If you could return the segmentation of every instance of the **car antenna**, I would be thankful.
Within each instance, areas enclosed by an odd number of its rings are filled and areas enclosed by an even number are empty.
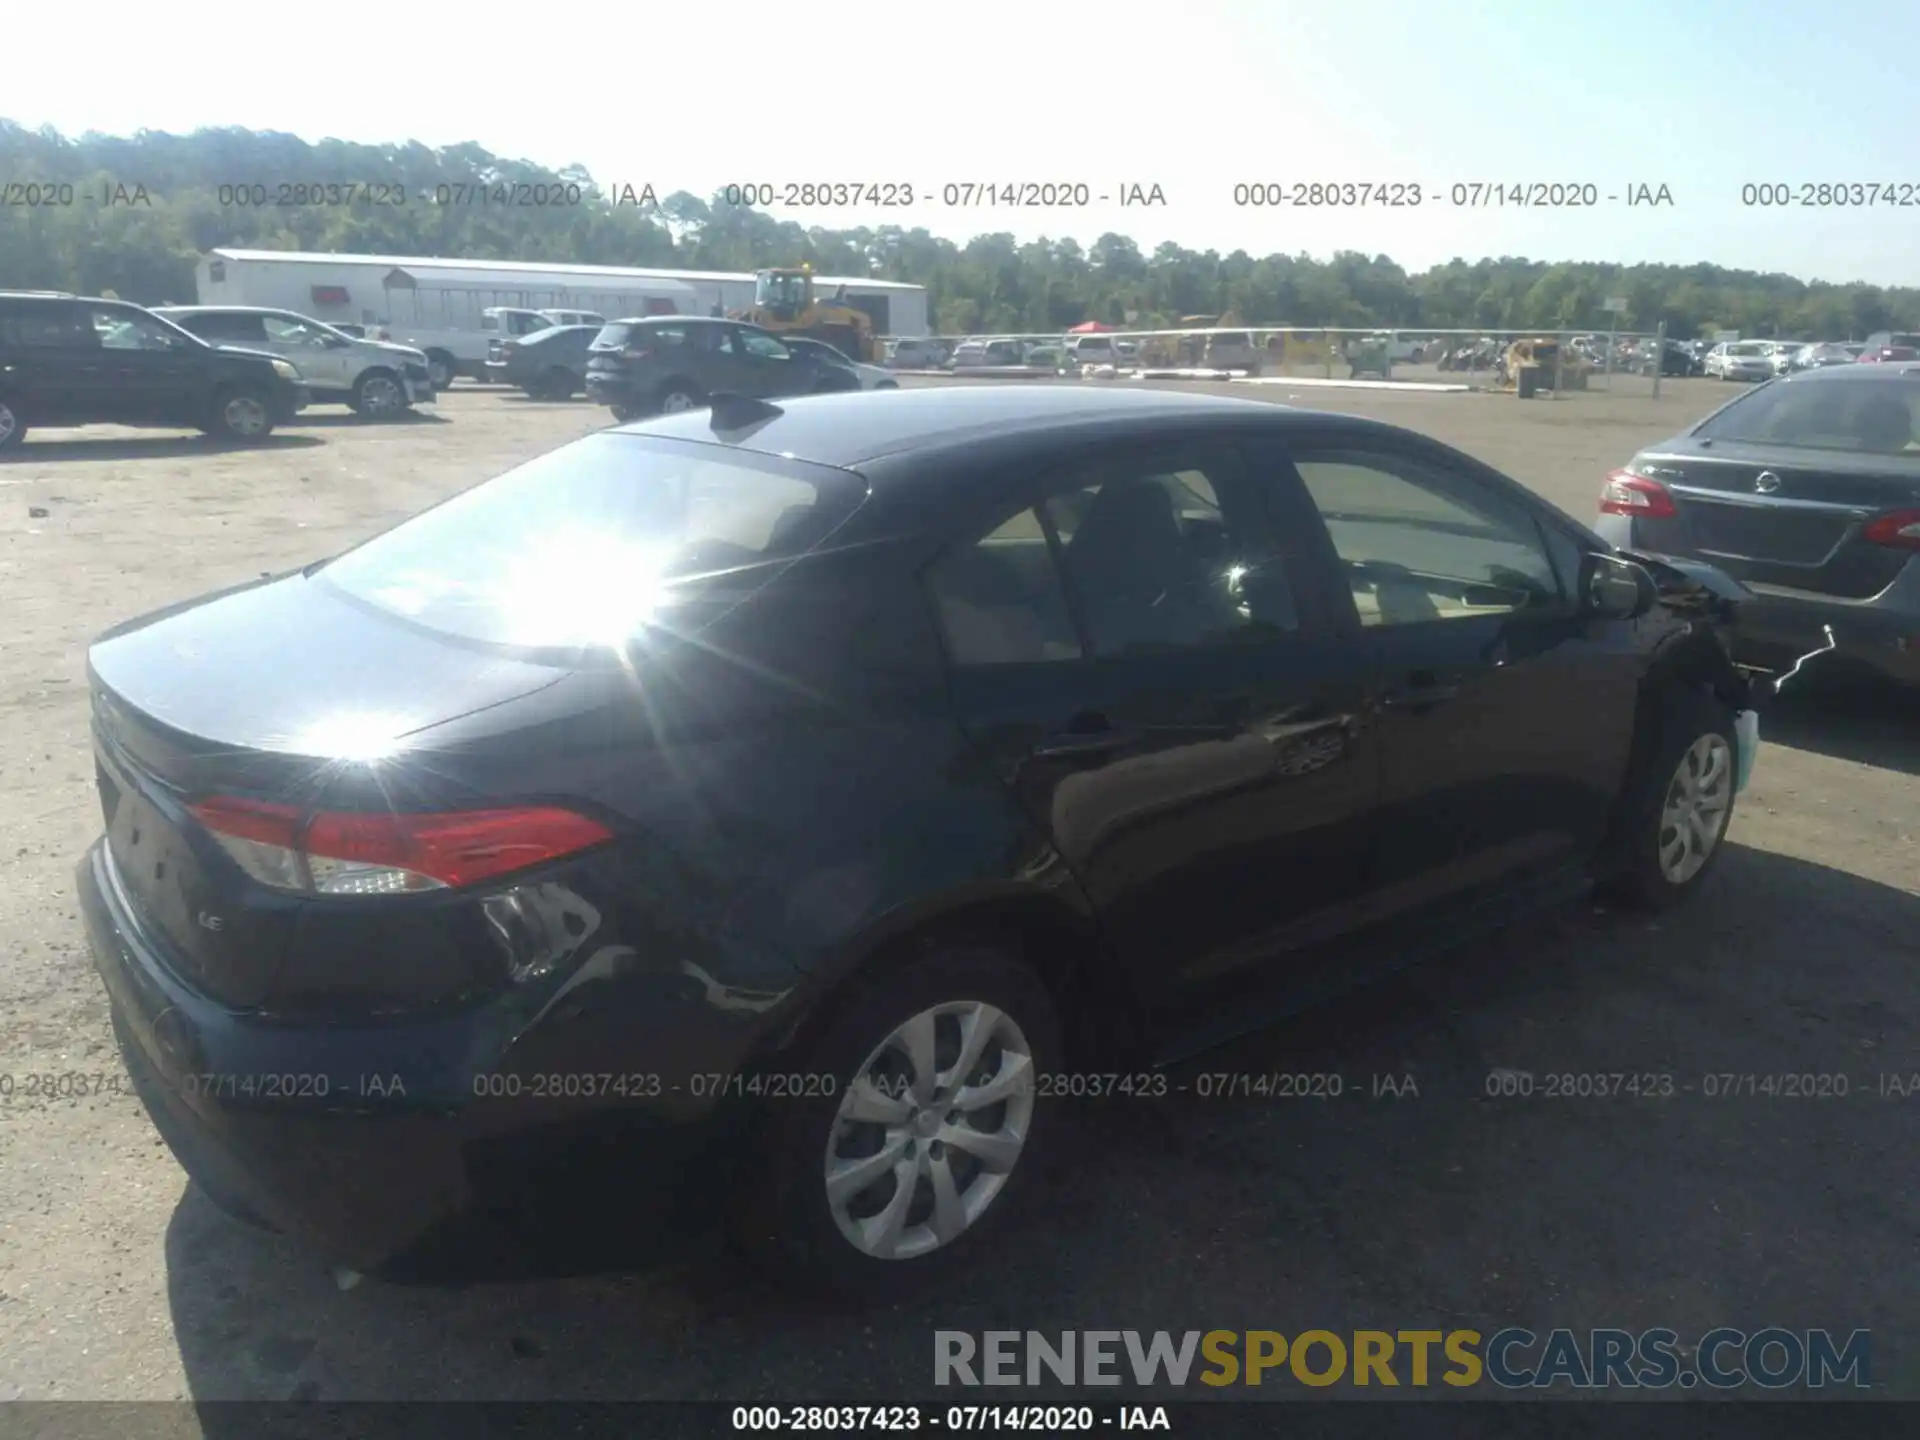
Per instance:
[[[739,393],[722,391],[710,396],[711,428],[716,431],[735,430],[774,419],[785,413],[780,407],[762,399]]]

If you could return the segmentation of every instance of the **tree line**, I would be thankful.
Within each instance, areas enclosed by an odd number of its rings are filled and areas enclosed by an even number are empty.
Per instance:
[[[1165,243],[1148,252],[1124,235],[1106,233],[1090,243],[986,233],[961,242],[897,224],[834,231],[781,220],[723,197],[600,184],[580,166],[558,169],[495,155],[479,146],[371,145],[233,128],[72,138],[0,119],[0,287],[107,293],[145,304],[192,301],[196,257],[217,246],[735,271],[808,262],[824,274],[861,274],[925,285],[939,333],[1050,333],[1090,320],[1142,329],[1175,324],[1182,316],[1235,314],[1247,325],[1460,329],[1606,328],[1605,298],[1626,298],[1618,328],[1690,337],[1728,328],[1748,335],[1837,340],[1889,329],[1920,330],[1920,288],[1831,283],[1717,267],[1536,260],[1520,257],[1458,259],[1412,274],[1386,255],[1224,254]]]

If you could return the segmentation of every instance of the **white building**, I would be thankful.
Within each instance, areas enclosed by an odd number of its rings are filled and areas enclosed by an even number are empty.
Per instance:
[[[702,272],[561,264],[218,248],[201,257],[196,275],[199,303],[286,308],[324,321],[388,326],[394,341],[442,355],[461,372],[483,375],[488,335],[481,313],[491,307],[594,311],[610,319],[652,314],[708,314],[715,308],[737,310],[752,304],[755,280],[751,273]],[[868,313],[879,335],[905,337],[929,334],[925,287],[858,277],[818,276],[815,285],[829,295],[844,285],[848,299]]]

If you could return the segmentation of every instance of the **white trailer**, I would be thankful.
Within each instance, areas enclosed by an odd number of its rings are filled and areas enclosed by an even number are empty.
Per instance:
[[[592,310],[613,319],[656,314],[705,314],[744,309],[752,303],[756,278],[750,273],[705,272],[538,263],[217,248],[200,258],[197,275],[198,300],[202,305],[247,305],[288,309],[328,322],[386,326],[393,341],[427,352],[438,387],[458,373],[485,379],[489,339],[499,338],[483,312],[502,308]],[[844,285],[849,299],[868,313],[878,334],[905,337],[928,334],[925,287],[854,277],[815,276],[816,289],[828,294]]]

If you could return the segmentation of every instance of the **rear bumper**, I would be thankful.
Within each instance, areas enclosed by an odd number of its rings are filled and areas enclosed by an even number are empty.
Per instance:
[[[376,1026],[301,1024],[231,1010],[187,987],[166,967],[131,915],[104,842],[96,842],[78,866],[77,893],[93,961],[108,994],[121,1056],[157,1129],[187,1174],[225,1211],[281,1230],[336,1263],[373,1271],[465,1212],[517,1204],[544,1180],[590,1183],[572,1167],[573,1157],[618,1155],[621,1176],[642,1178],[621,1200],[642,1217],[672,1214],[700,1186],[687,1183],[734,1134],[731,1115],[687,1097],[691,1070],[731,1073],[740,1064],[743,1036],[717,1041],[711,1021],[668,1003],[652,1023],[626,1024],[631,1061],[622,1095],[586,1099],[524,1099],[526,1083],[549,1078],[560,1065],[545,1058],[530,1077],[523,1053],[563,1054],[578,1042],[499,1001],[439,1019]],[[663,1035],[691,1027],[711,1064],[667,1060],[676,1047]],[[581,1079],[605,1083],[611,1060],[575,1061]],[[651,1056],[658,1082],[650,1091],[636,1083]]]

